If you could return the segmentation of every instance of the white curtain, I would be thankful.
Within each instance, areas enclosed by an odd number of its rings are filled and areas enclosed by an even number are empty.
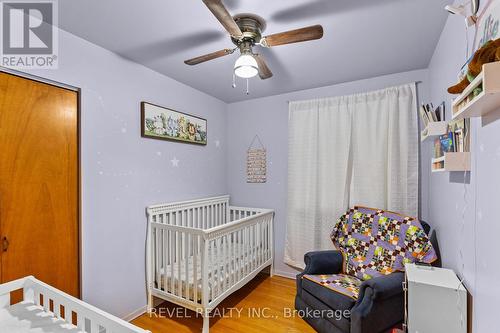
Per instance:
[[[285,262],[295,267],[304,268],[303,255],[309,251],[333,248],[329,236],[336,219],[351,206],[360,205],[400,212],[415,217],[418,210],[418,138],[416,84],[409,84],[372,92],[347,96],[290,103],[289,135],[288,210]]]

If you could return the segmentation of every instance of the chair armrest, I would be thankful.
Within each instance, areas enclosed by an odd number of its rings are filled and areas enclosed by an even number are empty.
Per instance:
[[[400,272],[396,272],[391,274],[374,278],[363,282],[360,289],[359,299],[362,299],[367,288],[372,289],[372,296],[373,300],[382,300],[403,294],[403,288],[402,284],[405,278],[404,273]]]
[[[307,274],[337,274],[341,272],[343,263],[343,257],[340,251],[331,250],[329,251],[318,251],[306,253],[304,257],[304,261],[306,265],[302,275]]]
[[[357,303],[351,310],[351,333],[363,333],[384,332],[390,327],[392,327],[403,321],[404,315],[404,294],[402,283],[404,280],[404,273],[397,272],[389,275],[374,278],[363,282],[361,286]]]

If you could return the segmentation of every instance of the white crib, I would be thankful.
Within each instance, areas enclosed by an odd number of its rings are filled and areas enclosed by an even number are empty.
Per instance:
[[[203,333],[209,332],[209,314],[222,300],[254,278],[258,273],[268,266],[272,276],[273,266],[273,210],[236,207],[229,206],[229,196],[210,198],[151,206],[147,208],[148,223],[146,260],[147,270],[148,302],[148,312],[152,310],[154,296],[198,312],[203,316]]]
[[[0,285],[0,332],[5,333],[122,333],[150,333],[86,303],[36,279],[32,275],[24,278]],[[23,293],[23,301],[11,305],[11,293],[22,288]]]

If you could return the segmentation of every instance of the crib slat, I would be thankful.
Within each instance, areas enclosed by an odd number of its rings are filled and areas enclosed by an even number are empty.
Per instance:
[[[177,285],[177,289],[175,293],[175,295],[179,296],[180,297],[182,293],[181,272],[181,258],[182,254],[181,241],[182,236],[180,232],[176,232],[176,255],[177,275],[177,281],[176,279]]]
[[[210,248],[212,258],[211,261],[211,267],[210,271],[212,283],[211,282],[212,294],[212,300],[215,299],[216,295],[217,288],[216,279],[216,270],[217,266],[216,259],[216,240],[213,240],[210,245],[211,249]]]
[[[234,285],[236,282],[236,238],[236,234],[234,231],[231,235],[231,251],[230,249],[231,255],[231,285]]]
[[[273,240],[272,231],[272,219],[271,217],[268,221],[267,235],[268,245],[268,249],[267,247],[268,253],[268,259],[271,259],[272,257],[272,244]]]
[[[250,226],[250,241],[249,239],[250,247],[251,261],[250,272],[252,272],[254,270],[255,266],[255,250],[254,237],[255,225],[251,225],[253,226]]]
[[[249,274],[252,270],[252,259],[253,261],[252,254],[251,235],[251,226],[249,226],[247,230],[247,234],[248,252],[248,272]]]
[[[200,207],[197,207],[196,210],[196,228],[200,229],[201,228],[200,221],[201,223],[200,216]]]
[[[229,262],[228,264],[229,254],[227,248],[228,239],[227,235],[224,235],[223,237],[224,242],[223,247],[223,266],[223,291],[227,291],[227,284],[229,276]]]
[[[70,314],[71,314],[67,305],[64,305],[63,313],[61,315],[67,323],[72,323],[72,319]]]
[[[77,328],[83,331],[85,330],[85,318],[77,313],[77,325],[75,326],[79,327]],[[70,318],[72,317],[72,312],[74,311],[71,311],[70,314],[71,317]],[[75,312],[76,314],[76,311]]]
[[[239,281],[242,277],[242,273],[243,275],[242,269],[244,268],[243,264],[244,260],[243,245],[242,247],[243,241],[242,242],[243,236],[243,232],[241,228],[239,231],[238,229],[238,261],[239,259],[238,268],[238,279]]]
[[[263,222],[262,221],[259,225],[259,240],[258,244],[259,250],[259,266],[263,264],[263,257],[264,253],[263,252],[264,248],[263,241],[263,230],[264,230],[263,226]]]
[[[209,295],[209,278],[208,274],[210,266],[209,251],[210,241],[202,238],[199,239],[202,241],[202,248],[201,271],[201,283],[202,281],[201,289],[201,293],[202,297],[201,302],[203,307],[205,308],[208,306],[209,300],[211,295]],[[213,295],[212,297],[211,299],[213,299]]]
[[[263,244],[264,262],[268,260],[267,257],[267,228],[268,224],[267,219],[266,219],[263,230]]]
[[[210,228],[214,227],[215,225],[214,226],[215,218],[215,210],[213,206],[210,206],[211,215],[210,222]]]
[[[240,272],[241,256],[240,251],[240,247],[239,240],[240,230],[236,230],[235,233],[235,274],[236,282],[240,281],[239,280]]]
[[[216,255],[215,256],[215,260],[214,265],[215,263],[214,272],[214,276],[216,277],[215,284],[216,294],[215,292],[216,297],[220,292],[220,284],[219,286],[220,278],[220,261],[219,263],[220,258],[220,254],[219,252],[220,248],[219,243],[219,239],[217,238],[214,242],[214,247]]]
[[[217,295],[220,295],[222,291],[222,268],[221,270],[222,265],[221,260],[222,260],[221,245],[221,238],[217,238],[217,247],[216,245],[217,250],[217,254],[216,258],[217,262],[217,269],[216,267],[217,275]]]
[[[244,266],[243,275],[246,276],[244,275],[248,274],[249,256],[249,245],[247,237],[248,235],[248,227],[245,227],[243,230],[243,237],[244,257]]]
[[[198,249],[199,237],[200,236],[196,235],[192,237],[193,247],[195,249],[196,249],[193,254],[193,289],[194,287],[193,294],[193,301],[197,303],[198,303],[198,272],[197,274],[198,268],[198,255],[199,253],[197,249]]]
[[[256,260],[255,251],[255,225],[252,225],[250,228],[250,238],[251,256],[251,273],[255,268],[255,258]]]
[[[97,321],[95,320],[91,320],[91,332],[94,333],[94,332],[98,333],[100,332],[99,329],[99,325]]]
[[[212,205],[214,212],[214,218],[213,225],[214,227],[218,226],[218,209],[217,204],[213,204],[215,205]]]
[[[176,254],[175,247],[175,233],[174,231],[170,231],[170,245],[171,249],[170,258],[170,271],[171,269],[170,276],[170,287],[169,292],[173,294],[175,294],[175,283],[174,285],[175,279],[174,273],[175,257],[175,252]]]
[[[57,300],[54,300],[53,307],[54,305],[53,312],[55,317],[57,318],[61,318],[61,311],[60,307],[61,303]]]
[[[186,288],[185,286],[186,292],[186,299],[190,300],[189,299],[190,295],[189,293],[190,289],[189,284],[190,286],[189,279],[189,261],[190,255],[189,251],[190,239],[189,240],[190,235],[186,233],[184,236],[185,240],[185,253],[184,257],[185,263],[185,280]]]
[[[168,274],[167,270],[168,260],[167,258],[170,258],[170,253],[169,249],[168,236],[169,231],[168,230],[164,230],[163,235],[164,257],[163,264],[162,266],[163,270],[163,274],[162,278],[163,282],[163,289],[160,284],[159,289],[162,289],[165,291],[168,291],[167,282],[168,278]]]

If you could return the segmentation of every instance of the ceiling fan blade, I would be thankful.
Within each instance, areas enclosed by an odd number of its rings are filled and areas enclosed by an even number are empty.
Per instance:
[[[212,53],[193,58],[185,61],[185,64],[190,65],[195,65],[211,60],[225,56],[233,53],[235,49],[226,49],[218,51]]]
[[[239,39],[243,37],[243,34],[231,15],[227,10],[223,4],[221,0],[203,0],[204,3],[229,33],[233,38]]]
[[[260,78],[264,80],[272,77],[274,75],[273,74],[267,65],[263,57],[258,54],[255,54],[254,57],[257,62],[259,69],[259,74]]]
[[[323,27],[320,25],[315,25],[309,27],[298,29],[280,33],[270,35],[263,38],[260,43],[265,47],[269,47],[307,41],[319,39],[323,37]]]

